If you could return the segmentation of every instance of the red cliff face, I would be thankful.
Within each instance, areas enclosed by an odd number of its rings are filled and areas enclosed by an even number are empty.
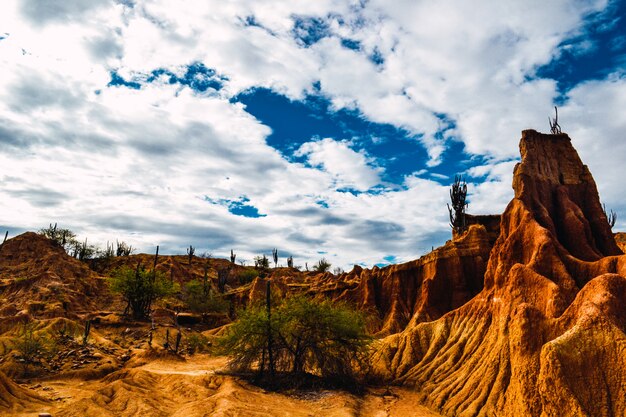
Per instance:
[[[348,301],[355,304],[361,309],[371,312],[379,319],[372,324],[372,330],[379,335],[386,335],[402,331],[409,322],[415,323],[437,319],[447,312],[464,304],[481,290],[490,250],[493,244],[484,226],[475,224],[463,235],[415,261],[380,268],[364,269],[357,267],[348,273],[336,278],[330,274],[311,280],[310,293],[321,294],[334,299]]]
[[[380,378],[418,387],[426,401],[447,415],[549,416],[626,415],[625,361],[626,330],[626,258],[617,246],[601,206],[594,180],[574,149],[567,135],[546,135],[524,130],[520,144],[522,160],[515,168],[513,184],[515,195],[502,216],[500,234],[491,253],[486,272],[483,290],[469,302],[432,322],[410,324],[402,333],[385,338],[374,360]]]

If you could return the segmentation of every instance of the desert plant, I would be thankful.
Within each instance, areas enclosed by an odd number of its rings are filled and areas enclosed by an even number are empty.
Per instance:
[[[121,242],[116,240],[116,256],[120,257],[121,256],[129,256],[134,252],[134,248],[130,245],[123,241]]]
[[[254,258],[255,266],[255,268],[260,269],[265,269],[269,268],[269,262],[268,258],[264,255],[260,256],[258,256]]]
[[[467,185],[461,176],[455,176],[455,180],[450,189],[450,196],[452,204],[452,208],[448,203],[447,205],[449,212],[450,225],[454,231],[458,234],[462,233],[466,227],[465,210],[468,205],[466,202],[467,190]]]
[[[339,267],[335,267],[333,270],[333,274],[336,275],[340,275],[344,273],[344,272],[343,268]]]
[[[200,333],[193,333],[186,336],[187,349],[191,353],[204,352],[208,350],[210,343],[208,338]]]
[[[278,251],[275,247],[272,251],[273,261],[274,259],[275,268],[277,267],[278,261]]]
[[[290,255],[287,259],[287,264],[288,268],[293,268],[294,266],[293,261],[293,257],[291,256]]]
[[[316,301],[303,296],[287,298],[282,304],[269,310],[263,305],[251,306],[240,314],[240,319],[231,326],[225,335],[217,340],[217,351],[231,355],[230,366],[234,369],[249,371],[255,370],[260,373],[263,369],[271,369],[269,352],[272,352],[272,361],[276,371],[290,374],[296,377],[305,373],[315,374],[322,377],[346,382],[354,379],[365,356],[371,339],[366,332],[364,315],[343,304],[338,304],[330,300]]]
[[[164,274],[155,270],[151,271],[138,264],[135,270],[126,266],[114,270],[109,280],[111,291],[121,294],[128,304],[124,312],[125,316],[130,310],[134,318],[139,319],[147,317],[150,311],[152,303],[157,300],[163,298],[176,292],[178,286],[165,278]]]
[[[37,358],[41,356],[42,353],[45,353],[46,347],[44,339],[34,334],[34,323],[26,323],[21,329],[18,337],[14,339],[13,344],[18,353],[19,357],[22,359],[26,369],[28,365],[35,363]]]
[[[187,247],[188,262],[188,266],[189,264],[191,267],[193,257],[195,253],[195,249],[191,244],[188,249]]]
[[[56,222],[54,225],[50,224],[49,228],[44,228],[40,229],[38,233],[54,241],[66,251],[66,253],[71,254],[79,243],[76,239],[76,234],[68,229],[58,228]]]
[[[259,276],[259,272],[257,270],[253,269],[245,269],[238,273],[238,278],[240,285],[244,285],[249,283]]]
[[[612,210],[611,211],[607,213],[606,207],[603,203],[603,211],[604,213],[608,223],[611,229],[615,226],[617,218],[617,214]]]
[[[83,345],[86,345],[89,335],[91,327],[91,320],[87,320],[85,323],[85,324],[83,336],[82,342],[83,340]]]
[[[223,268],[218,270],[218,290],[220,293],[224,293],[227,280],[230,274],[230,268]]]
[[[319,260],[317,264],[313,266],[313,270],[317,272],[327,272],[330,268],[333,265],[324,258],[323,258]]]
[[[229,301],[220,296],[213,293],[213,291],[203,283],[198,280],[192,280],[185,284],[183,291],[183,299],[191,311],[196,313],[205,314],[213,312],[228,312],[230,305]]]
[[[552,134],[560,134],[562,133],[560,125],[558,123],[558,111],[557,106],[554,107],[555,111],[555,117],[556,118],[552,119],[549,118],[550,129]]]
[[[233,251],[233,249],[231,249],[230,254],[230,260],[232,264],[235,264],[236,259],[236,255]]]

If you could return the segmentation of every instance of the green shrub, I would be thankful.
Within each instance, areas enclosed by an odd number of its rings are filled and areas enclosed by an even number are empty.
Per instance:
[[[194,312],[204,314],[212,312],[228,312],[230,307],[230,302],[221,296],[212,292],[209,287],[199,280],[193,280],[184,285],[183,297],[189,309]]]
[[[242,286],[249,283],[259,276],[259,272],[257,270],[253,269],[244,269],[244,270],[240,272],[238,276],[239,282]]]
[[[149,270],[139,266],[135,269],[124,266],[113,271],[109,280],[111,291],[121,294],[128,303],[125,314],[130,310],[134,318],[139,319],[146,317],[149,313],[153,302],[170,295],[174,294],[178,290],[177,285],[173,283],[161,272]]]
[[[238,370],[249,371],[255,369],[260,373],[270,368],[268,345],[268,339],[272,341],[270,345],[275,371],[297,376],[307,373],[336,381],[346,382],[353,381],[361,369],[371,338],[367,335],[364,315],[344,305],[328,300],[312,300],[304,296],[295,296],[287,299],[271,311],[271,322],[268,323],[268,316],[264,306],[253,306],[240,313],[240,319],[231,326],[226,334],[217,340],[216,352],[231,355],[230,367]]]
[[[188,335],[186,339],[187,339],[187,346],[190,353],[197,353],[206,352],[208,349],[210,344],[207,337],[199,333],[193,333]]]

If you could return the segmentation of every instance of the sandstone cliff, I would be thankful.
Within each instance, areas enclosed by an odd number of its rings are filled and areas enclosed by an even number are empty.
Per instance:
[[[626,302],[626,258],[617,247],[601,205],[593,178],[573,147],[568,135],[545,135],[529,130],[523,132],[520,147],[522,161],[515,168],[513,186],[515,195],[502,216],[500,233],[489,258],[483,290],[466,304],[435,321],[424,323],[413,322],[404,331],[383,340],[375,357],[376,372],[382,379],[417,387],[426,402],[450,416],[610,416],[626,414],[626,388],[623,383],[625,377],[626,315],[623,306]]]

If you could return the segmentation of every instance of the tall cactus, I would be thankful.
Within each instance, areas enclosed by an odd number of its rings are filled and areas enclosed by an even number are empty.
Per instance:
[[[274,375],[273,349],[272,329],[271,326],[271,282],[269,279],[266,284],[266,300],[267,322],[267,347],[269,363],[269,368],[270,374],[273,379]]]
[[[450,196],[452,204],[452,208],[448,203],[447,206],[449,211],[450,225],[454,231],[458,234],[462,233],[466,227],[465,210],[468,205],[466,202],[467,189],[467,185],[461,176],[455,176],[455,180],[450,189]]]
[[[187,247],[188,261],[188,265],[191,266],[193,257],[195,253],[195,249],[191,244],[188,249]]]
[[[278,259],[278,251],[275,247],[272,251],[273,258],[275,266],[275,268],[277,267]]]
[[[289,268],[293,268],[293,257],[291,256],[290,255],[287,259],[287,264]]]
[[[232,264],[235,264],[236,259],[236,255],[233,251],[233,249],[231,249],[230,254],[230,260]]]

